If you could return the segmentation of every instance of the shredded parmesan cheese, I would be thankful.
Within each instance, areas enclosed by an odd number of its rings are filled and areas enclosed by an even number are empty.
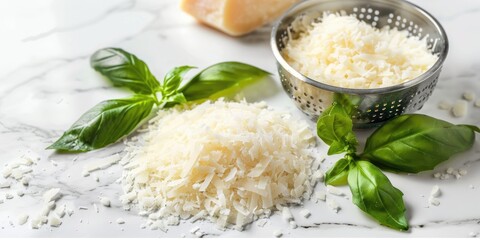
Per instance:
[[[294,119],[288,114],[269,109],[264,103],[248,104],[244,102],[225,102],[221,100],[216,102],[206,102],[191,109],[183,110],[178,108],[168,111],[160,111],[157,117],[150,121],[149,130],[135,142],[127,142],[126,155],[121,163],[124,167],[122,182],[125,194],[122,198],[124,204],[131,202],[137,205],[140,210],[149,212],[149,223],[152,227],[158,219],[165,222],[171,215],[185,219],[192,217],[191,222],[206,218],[216,222],[221,230],[229,224],[234,224],[238,230],[255,219],[259,214],[268,213],[275,205],[296,202],[311,195],[312,189],[310,181],[312,158],[310,148],[315,145],[315,138],[305,122]]]
[[[322,20],[317,23],[300,18],[294,21],[294,30],[302,33],[295,40],[290,33],[289,40],[282,52],[285,59],[292,67],[301,73],[317,81],[336,86],[348,88],[380,88],[399,84],[417,77],[429,69],[437,61],[438,57],[432,54],[427,47],[426,38],[422,39],[412,36],[406,31],[387,28],[377,29],[366,23],[359,20],[353,16],[341,16],[337,14],[324,14]]]

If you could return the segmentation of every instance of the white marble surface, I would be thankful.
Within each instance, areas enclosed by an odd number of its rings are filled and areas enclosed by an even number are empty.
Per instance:
[[[173,67],[186,64],[201,67],[228,60],[244,61],[276,73],[274,60],[269,47],[269,26],[243,38],[231,38],[198,24],[178,9],[178,1],[168,0],[57,0],[0,0],[0,167],[23,156],[38,157],[40,161],[33,168],[32,179],[28,188],[12,181],[12,187],[0,189],[0,230],[0,237],[179,237],[194,227],[189,223],[183,223],[164,232],[140,229],[144,219],[136,214],[135,209],[125,211],[117,198],[123,191],[115,181],[122,173],[119,165],[95,173],[88,177],[82,177],[80,172],[84,165],[122,150],[122,143],[103,150],[82,154],[58,154],[44,149],[77,119],[83,112],[102,100],[125,96],[127,92],[113,88],[89,67],[88,58],[97,49],[109,46],[120,47],[132,52],[147,62],[154,73],[160,76]],[[197,223],[208,236],[237,237],[271,237],[274,230],[281,229],[287,237],[468,237],[470,233],[480,233],[480,140],[477,140],[470,151],[456,156],[433,171],[415,175],[388,174],[393,184],[404,192],[411,230],[405,234],[382,227],[361,213],[347,198],[331,196],[343,207],[337,215],[323,203],[306,202],[304,206],[311,210],[312,216],[308,219],[296,218],[301,227],[292,230],[277,214],[262,229],[254,223],[243,232],[229,230],[224,232],[217,230],[209,223]],[[480,124],[480,109],[470,106],[468,115],[463,118],[452,118],[448,112],[438,110],[437,105],[440,100],[456,101],[466,89],[474,91],[480,98],[480,57],[479,44],[480,1],[476,0],[418,0],[414,1],[438,17],[448,33],[451,45],[450,52],[434,94],[420,112],[458,123]],[[37,230],[31,229],[29,223],[22,226],[15,224],[20,213],[37,214],[42,206],[41,194],[51,187],[59,187],[64,195],[57,204],[66,204],[76,210],[72,216],[66,216],[59,228],[44,226]],[[273,80],[264,82],[264,86],[251,88],[246,95],[249,100],[265,100],[273,106],[289,110],[294,114],[301,114],[282,91],[276,75]],[[443,171],[449,166],[468,169],[468,174],[460,179],[437,180],[431,177],[433,172]],[[431,187],[437,184],[441,187],[440,205],[427,207]],[[98,196],[109,196],[112,200],[112,208],[101,207],[97,214],[91,204],[98,203]],[[5,200],[5,193],[14,193],[19,189],[23,189],[25,196]],[[326,171],[335,158],[329,158],[322,167]],[[127,222],[121,226],[114,222],[120,216]],[[86,206],[89,210],[79,210],[78,206]],[[366,131],[358,133],[364,139]],[[99,176],[100,181],[96,182],[93,175]],[[295,208],[294,215],[300,216]]]

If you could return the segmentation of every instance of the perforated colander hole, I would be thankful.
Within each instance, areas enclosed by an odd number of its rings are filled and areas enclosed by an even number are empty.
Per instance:
[[[360,13],[362,14],[359,14],[359,18],[362,19],[364,18],[364,14]]]
[[[370,20],[371,19],[371,15],[367,15],[366,18],[366,19]]]
[[[380,14],[379,10],[375,10],[374,13],[375,15],[379,15]]]
[[[358,8],[356,7],[354,7],[353,10],[354,12],[358,12]]]
[[[373,19],[375,22],[379,20],[379,17],[375,16]]]
[[[389,18],[393,18],[394,17],[393,13],[391,13],[387,16],[389,16]]]
[[[366,10],[365,8],[361,8],[360,10],[363,14],[364,12],[365,14]]]

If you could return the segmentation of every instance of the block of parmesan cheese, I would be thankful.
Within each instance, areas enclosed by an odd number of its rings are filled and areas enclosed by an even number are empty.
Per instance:
[[[184,11],[191,15],[201,22],[233,36],[240,36],[248,33],[267,23],[268,23],[280,16],[291,6],[300,0],[182,0],[181,7]]]

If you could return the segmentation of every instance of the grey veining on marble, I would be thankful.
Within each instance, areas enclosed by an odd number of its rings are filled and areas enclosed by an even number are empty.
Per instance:
[[[0,237],[179,237],[197,225],[206,233],[205,237],[272,237],[273,231],[281,229],[286,237],[468,237],[470,233],[480,233],[480,139],[470,151],[457,155],[434,170],[415,175],[387,173],[393,184],[404,192],[411,230],[405,234],[382,227],[359,211],[351,202],[350,197],[327,196],[340,203],[341,210],[336,214],[322,202],[306,201],[304,207],[313,212],[309,219],[301,219],[297,209],[293,209],[299,228],[291,230],[278,214],[273,216],[263,228],[254,223],[243,232],[215,230],[214,224],[206,222],[193,224],[185,223],[172,227],[166,232],[139,228],[146,220],[136,214],[136,209],[125,210],[118,198],[124,192],[116,181],[123,172],[119,165],[94,172],[88,177],[82,177],[81,169],[87,164],[121,152],[123,147],[121,142],[105,149],[82,154],[58,154],[45,149],[84,112],[102,100],[129,96],[125,90],[114,88],[89,67],[89,57],[96,49],[109,46],[120,47],[134,53],[148,63],[154,75],[161,76],[174,66],[191,65],[202,68],[221,61],[242,61],[276,73],[275,62],[269,46],[270,27],[266,26],[247,36],[233,39],[200,24],[178,10],[178,0],[8,0],[0,2],[0,133],[0,170],[6,164],[24,156],[41,159],[33,166],[32,179],[28,187],[11,180],[4,180],[0,175],[0,182],[11,181],[12,187],[0,189]],[[464,90],[472,90],[480,99],[480,60],[478,23],[480,19],[480,0],[465,0],[453,2],[449,0],[415,0],[414,2],[436,16],[446,29],[451,45],[450,51],[438,84],[431,98],[420,112],[456,123],[480,124],[480,108],[470,107],[466,118],[453,118],[449,112],[438,110],[437,104],[442,100],[453,102],[460,98]],[[72,216],[64,216],[62,226],[55,228],[46,225],[37,230],[31,228],[29,223],[22,226],[16,224],[17,216],[23,212],[33,216],[41,210],[43,192],[51,188],[60,188],[63,194],[57,205],[65,204],[76,211]],[[248,88],[244,94],[249,101],[263,100],[275,107],[301,115],[283,92],[276,75],[271,79]],[[439,180],[432,177],[433,172],[445,171],[448,167],[468,169],[468,174],[460,179]],[[439,185],[442,191],[439,206],[429,206],[428,199],[432,185]],[[112,199],[112,208],[100,206],[99,195]],[[337,158],[329,157],[321,167],[325,172]],[[370,131],[357,132],[363,142]],[[114,222],[119,216],[127,222],[121,225]],[[13,193],[14,199],[5,200],[5,193]],[[15,195],[17,189],[26,192],[23,197]],[[93,203],[99,205],[99,213],[94,212]],[[320,146],[319,151],[324,153],[326,146]],[[88,210],[80,210],[79,206],[86,206]],[[258,89],[269,89],[260,93]]]

